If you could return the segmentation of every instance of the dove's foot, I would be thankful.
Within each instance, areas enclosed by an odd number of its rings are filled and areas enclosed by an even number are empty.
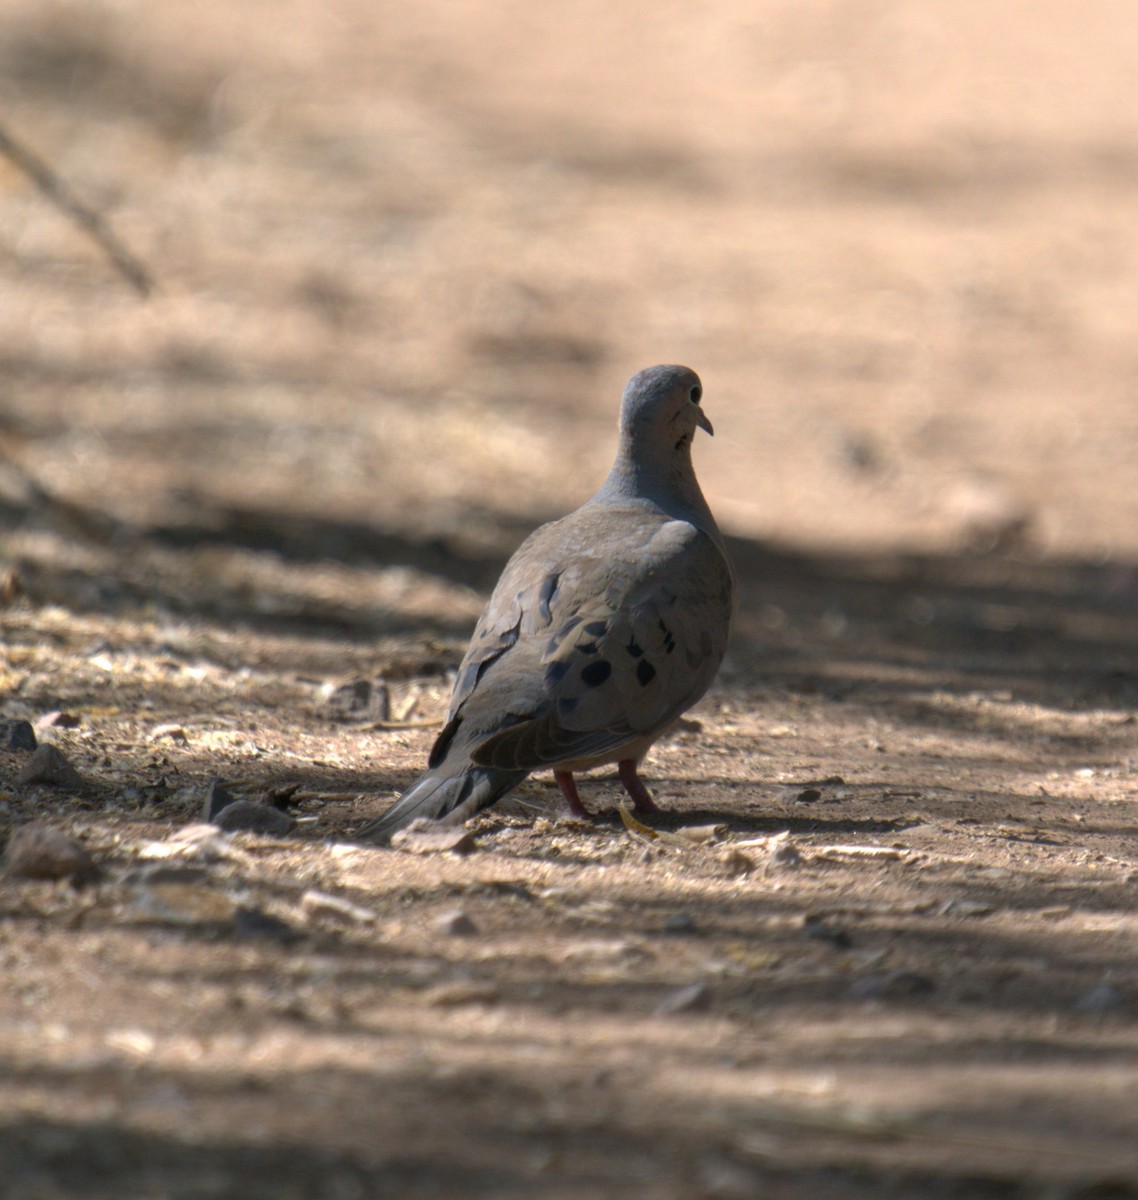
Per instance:
[[[571,815],[576,818],[588,821],[592,820],[592,814],[585,808],[580,799],[575,780],[571,772],[565,771],[554,771],[553,774]]]
[[[629,759],[618,762],[618,772],[621,782],[632,799],[634,811],[640,813],[652,813],[660,811],[648,790],[638,776],[636,760]]]

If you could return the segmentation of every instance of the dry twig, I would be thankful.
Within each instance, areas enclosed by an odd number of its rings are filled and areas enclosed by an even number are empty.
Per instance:
[[[84,230],[100,247],[120,274],[145,298],[157,287],[152,275],[136,256],[123,244],[103,217],[80,200],[47,162],[14,138],[4,127],[0,124],[0,152],[32,181],[41,193],[61,211]]]

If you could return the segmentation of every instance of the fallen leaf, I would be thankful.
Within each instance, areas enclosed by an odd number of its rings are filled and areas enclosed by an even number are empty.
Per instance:
[[[653,841],[659,837],[658,832],[635,818],[622,800],[617,807],[623,824],[629,833],[641,840]]]

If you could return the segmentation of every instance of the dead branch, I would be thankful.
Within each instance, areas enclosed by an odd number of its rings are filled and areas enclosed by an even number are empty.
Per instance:
[[[156,286],[152,275],[142,263],[120,240],[103,217],[80,200],[48,163],[18,141],[0,123],[0,152],[32,181],[40,192],[62,212],[85,231],[100,247],[117,270],[143,297],[149,296]]]

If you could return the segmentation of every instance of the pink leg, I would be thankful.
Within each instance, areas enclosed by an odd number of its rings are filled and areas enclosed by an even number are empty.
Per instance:
[[[634,812],[647,813],[660,811],[646,787],[638,776],[636,760],[629,759],[618,762],[619,778],[632,800]]]
[[[553,771],[554,778],[559,787],[571,815],[576,818],[591,821],[593,817],[582,804],[574,778],[570,771]]]

